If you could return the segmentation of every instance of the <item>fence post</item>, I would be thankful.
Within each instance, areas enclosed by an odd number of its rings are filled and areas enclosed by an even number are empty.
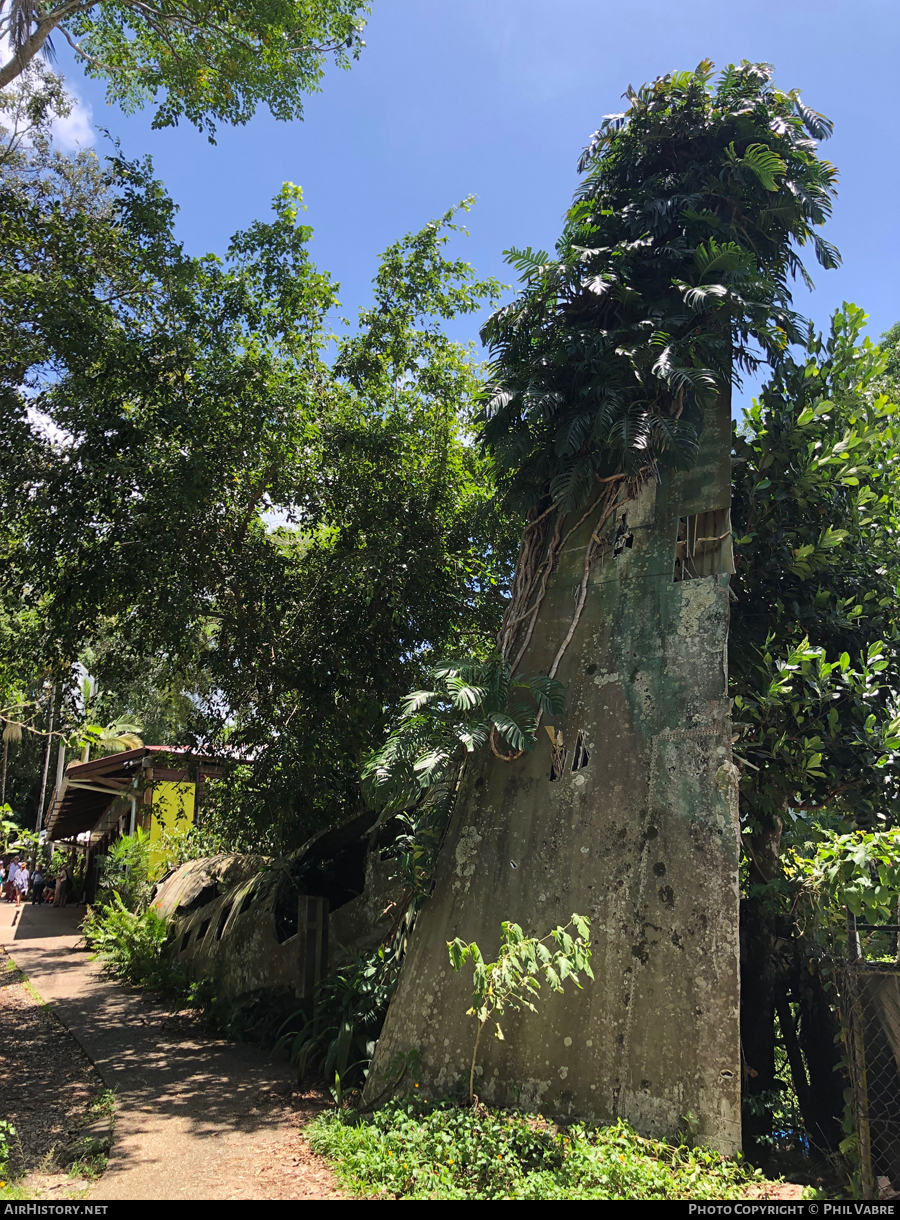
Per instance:
[[[855,915],[848,911],[847,916],[848,940],[848,957],[846,977],[848,997],[848,1036],[854,1118],[857,1132],[861,1174],[861,1189],[864,1200],[876,1199],[876,1193],[873,1175],[866,1066],[865,1025],[859,988],[860,949]]]
[[[298,951],[300,955],[300,978],[299,997],[315,1005],[317,985],[327,972],[327,928],[328,900],[301,894],[298,907]]]

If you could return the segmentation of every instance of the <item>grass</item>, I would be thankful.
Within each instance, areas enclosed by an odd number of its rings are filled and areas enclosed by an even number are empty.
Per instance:
[[[644,1139],[622,1120],[606,1128],[581,1123],[561,1128],[539,1116],[443,1102],[431,1103],[416,1097],[391,1102],[380,1111],[364,1115],[345,1110],[321,1114],[306,1131],[313,1150],[329,1159],[342,1186],[354,1194],[400,1199],[510,1199],[523,1200],[702,1199],[725,1200],[743,1198],[750,1187],[765,1179],[740,1159],[727,1160],[711,1149]]]
[[[30,1199],[32,1197],[29,1193],[19,1182],[8,1180],[0,1175],[0,1202],[22,1201]]]
[[[14,982],[22,986],[30,997],[40,1008],[49,1009],[49,1005],[44,1001],[26,975],[16,965],[11,959],[7,959],[3,964],[3,968],[4,972],[12,974],[16,976]]]
[[[86,1111],[86,1122],[92,1122],[102,1117],[108,1117],[112,1120],[115,1113],[115,1091],[107,1088],[99,1091],[90,1102]]]
[[[88,1156],[73,1162],[68,1166],[67,1172],[70,1179],[92,1184],[100,1178],[108,1165],[108,1155],[104,1153],[93,1156]]]
[[[14,1124],[0,1120],[0,1202],[29,1200],[35,1197],[29,1186],[29,1172],[19,1175],[11,1175],[9,1161],[13,1145],[19,1141]],[[85,1190],[99,1178],[107,1167],[109,1152],[92,1152],[65,1164],[64,1173],[82,1188],[73,1194],[65,1194],[60,1198],[75,1199],[81,1198]],[[113,1090],[101,1089],[89,1102],[79,1126],[82,1131],[102,1119],[106,1119],[112,1136],[115,1111],[115,1096]],[[55,1162],[55,1150],[50,1150],[45,1160],[38,1168],[38,1172],[53,1172]]]
[[[109,1089],[102,1089],[95,1095],[87,1106],[81,1126],[82,1130],[106,1118],[110,1133],[110,1143],[112,1138],[115,1110],[115,1093]],[[67,1169],[69,1178],[85,1179],[92,1182],[99,1178],[107,1167],[109,1156],[108,1151],[88,1153],[69,1163]]]

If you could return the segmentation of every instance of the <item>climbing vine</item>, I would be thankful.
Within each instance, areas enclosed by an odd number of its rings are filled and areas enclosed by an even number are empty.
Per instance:
[[[520,271],[524,287],[515,300],[493,314],[481,333],[493,357],[482,417],[483,441],[498,463],[507,496],[521,511],[574,510],[590,496],[597,480],[622,473],[643,478],[668,465],[690,465],[696,450],[700,409],[740,372],[779,357],[789,343],[803,339],[802,321],[793,310],[789,278],[798,275],[810,282],[797,250],[810,242],[822,266],[837,266],[839,253],[815,231],[830,215],[837,170],[816,155],[817,141],[831,134],[831,122],[804,104],[797,90],[784,92],[773,87],[771,66],[760,64],[729,65],[713,84],[713,65],[707,59],[693,72],[672,73],[627,94],[628,108],[620,114],[607,116],[581,157],[578,168],[584,174],[554,253],[512,249],[506,259]]]
[[[628,109],[605,119],[578,162],[582,180],[554,253],[511,249],[506,258],[521,274],[523,287],[516,299],[493,314],[481,333],[492,355],[479,421],[482,446],[494,461],[505,504],[526,516],[511,591],[497,639],[499,671],[513,684],[532,638],[548,588],[564,547],[586,520],[592,519],[572,618],[546,674],[554,681],[585,606],[592,564],[616,543],[616,516],[647,479],[658,478],[665,467],[689,466],[696,453],[703,408],[741,372],[780,356],[804,329],[792,306],[789,279],[797,274],[810,282],[797,250],[810,242],[822,266],[837,266],[839,253],[816,232],[830,215],[837,171],[816,155],[817,142],[831,134],[831,122],[804,104],[798,92],[775,89],[768,64],[728,65],[715,82],[711,61],[703,61],[694,72],[672,73],[627,94]],[[389,792],[391,775],[427,777],[444,725],[423,705],[424,718],[414,723],[406,710],[386,747],[370,756],[364,775],[370,795]],[[496,756],[510,762],[531,746],[545,710],[539,704],[529,736],[513,742],[497,721],[490,724],[485,738]]]
[[[614,514],[665,466],[689,466],[696,452],[702,407],[725,389],[740,369],[754,369],[763,357],[779,359],[787,344],[801,338],[801,321],[791,308],[790,274],[810,280],[796,250],[811,241],[820,264],[835,267],[839,254],[814,231],[830,214],[836,170],[816,156],[816,140],[829,136],[831,123],[803,103],[797,91],[777,91],[767,64],[729,65],[714,85],[712,63],[705,61],[693,72],[672,73],[627,94],[628,110],[606,118],[583,153],[578,169],[585,173],[555,253],[510,250],[507,260],[521,271],[524,287],[515,301],[494,313],[482,332],[494,358],[481,419],[483,444],[497,462],[506,497],[527,514],[511,594],[498,639],[499,653],[515,673],[531,641],[551,575],[569,538],[593,514],[573,618],[548,670],[554,678],[583,611],[592,563],[616,538],[601,534]],[[569,515],[585,508],[573,525]]]

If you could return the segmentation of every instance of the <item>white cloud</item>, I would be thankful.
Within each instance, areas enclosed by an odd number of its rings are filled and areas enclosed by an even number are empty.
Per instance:
[[[72,102],[72,110],[68,116],[56,118],[51,125],[52,138],[59,149],[64,152],[72,152],[93,146],[96,140],[96,132],[93,126],[93,117],[92,108],[89,103],[83,101],[68,78],[64,77],[65,88]],[[6,63],[12,53],[11,46],[8,39],[0,39],[0,63]],[[50,65],[54,72],[60,71],[56,65]],[[38,57],[38,63],[44,62]]]
[[[62,448],[70,447],[74,441],[74,436],[56,425],[50,416],[33,406],[28,406],[27,411],[28,421],[34,430],[53,445]]]
[[[96,134],[92,122],[93,118],[91,105],[82,100],[67,82],[67,88],[73,103],[69,116],[55,118],[52,125],[52,135],[55,143],[63,152],[71,152],[90,147],[95,143]]]

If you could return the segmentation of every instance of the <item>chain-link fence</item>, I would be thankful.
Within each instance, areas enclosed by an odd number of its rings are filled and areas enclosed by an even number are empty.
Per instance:
[[[900,961],[896,960],[896,940],[900,925],[878,926],[858,923],[851,916],[847,957],[839,971],[839,986],[851,1085],[851,1101],[859,1145],[862,1195],[866,1199],[900,1199]]]

